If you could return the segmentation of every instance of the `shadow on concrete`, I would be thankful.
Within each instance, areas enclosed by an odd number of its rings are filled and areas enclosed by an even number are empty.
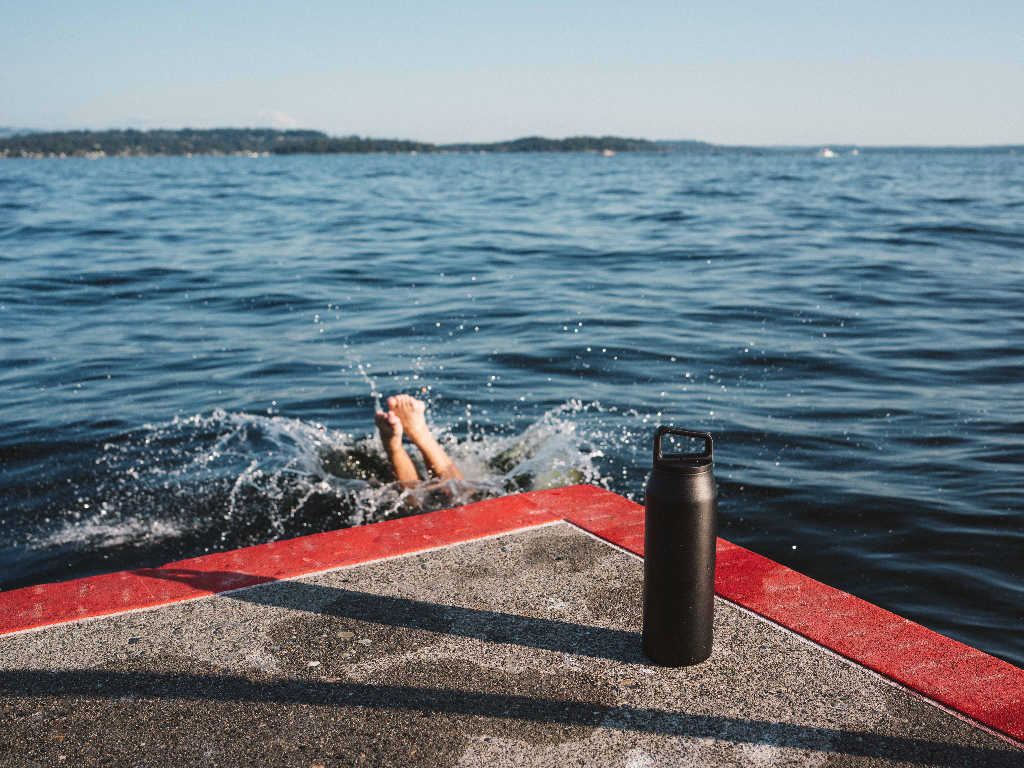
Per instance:
[[[689,738],[714,739],[734,743],[764,745],[947,767],[984,766],[1022,766],[1024,754],[1008,745],[1005,750],[954,744],[898,736],[716,716],[696,715],[652,709],[491,693],[402,686],[374,685],[295,678],[284,680],[256,680],[243,677],[134,672],[13,670],[0,673],[0,697],[85,697],[91,699],[126,699],[151,698],[186,702],[205,701],[247,703],[258,702],[414,711],[424,713],[589,726]]]
[[[293,581],[262,581],[261,589],[239,588],[221,595],[226,597],[256,604],[287,608],[399,627],[431,631],[436,633],[637,664],[650,664],[642,654],[640,633],[577,624],[569,622],[440,604]],[[174,581],[207,590],[216,578],[222,583],[235,584],[246,575],[230,572],[204,572],[170,568],[162,568],[140,572],[149,577]]]

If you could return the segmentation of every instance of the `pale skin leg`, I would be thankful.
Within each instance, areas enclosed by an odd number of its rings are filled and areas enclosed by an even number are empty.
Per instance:
[[[375,422],[380,434],[381,439],[392,466],[396,479],[407,487],[415,484],[420,480],[415,466],[402,444],[403,425],[397,415],[393,411],[388,413],[379,412],[375,413]]]
[[[408,395],[396,395],[386,399],[390,410],[386,417],[390,420],[392,413],[399,420],[400,426],[421,452],[425,463],[431,474],[442,480],[463,479],[462,473],[430,433],[424,415],[426,404]],[[399,448],[401,440],[401,431],[399,437]],[[396,465],[396,477],[399,471]]]

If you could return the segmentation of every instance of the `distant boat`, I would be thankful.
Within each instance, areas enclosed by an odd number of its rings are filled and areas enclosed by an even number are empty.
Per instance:
[[[826,147],[819,150],[816,154],[821,157],[828,158],[832,158],[836,157],[836,153],[830,149]]]
[[[605,157],[611,157],[615,155],[616,154],[614,150],[608,149],[604,149],[601,154]]]
[[[859,151],[857,149],[853,149],[851,152],[852,155],[859,155]]]

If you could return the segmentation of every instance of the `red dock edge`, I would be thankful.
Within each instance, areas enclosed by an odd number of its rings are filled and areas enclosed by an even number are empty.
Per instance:
[[[505,497],[451,509],[204,556],[151,569],[126,571],[0,593],[0,635],[67,622],[158,606],[234,589],[439,547],[563,520],[636,555],[643,557],[644,507],[589,484]],[[943,636],[853,596],[823,584],[743,548],[719,539],[717,547],[716,594],[1024,745],[1024,670]],[[168,580],[168,570],[189,571],[187,579]]]

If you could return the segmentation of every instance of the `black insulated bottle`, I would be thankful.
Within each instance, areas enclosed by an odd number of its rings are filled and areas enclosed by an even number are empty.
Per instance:
[[[645,498],[645,530],[642,649],[647,657],[661,665],[676,667],[700,663],[711,655],[714,605],[715,559],[717,528],[717,492],[712,470],[712,439],[710,434],[661,426],[654,437],[653,469],[647,483]],[[704,440],[704,452],[697,454],[662,454],[662,437],[669,434]]]

